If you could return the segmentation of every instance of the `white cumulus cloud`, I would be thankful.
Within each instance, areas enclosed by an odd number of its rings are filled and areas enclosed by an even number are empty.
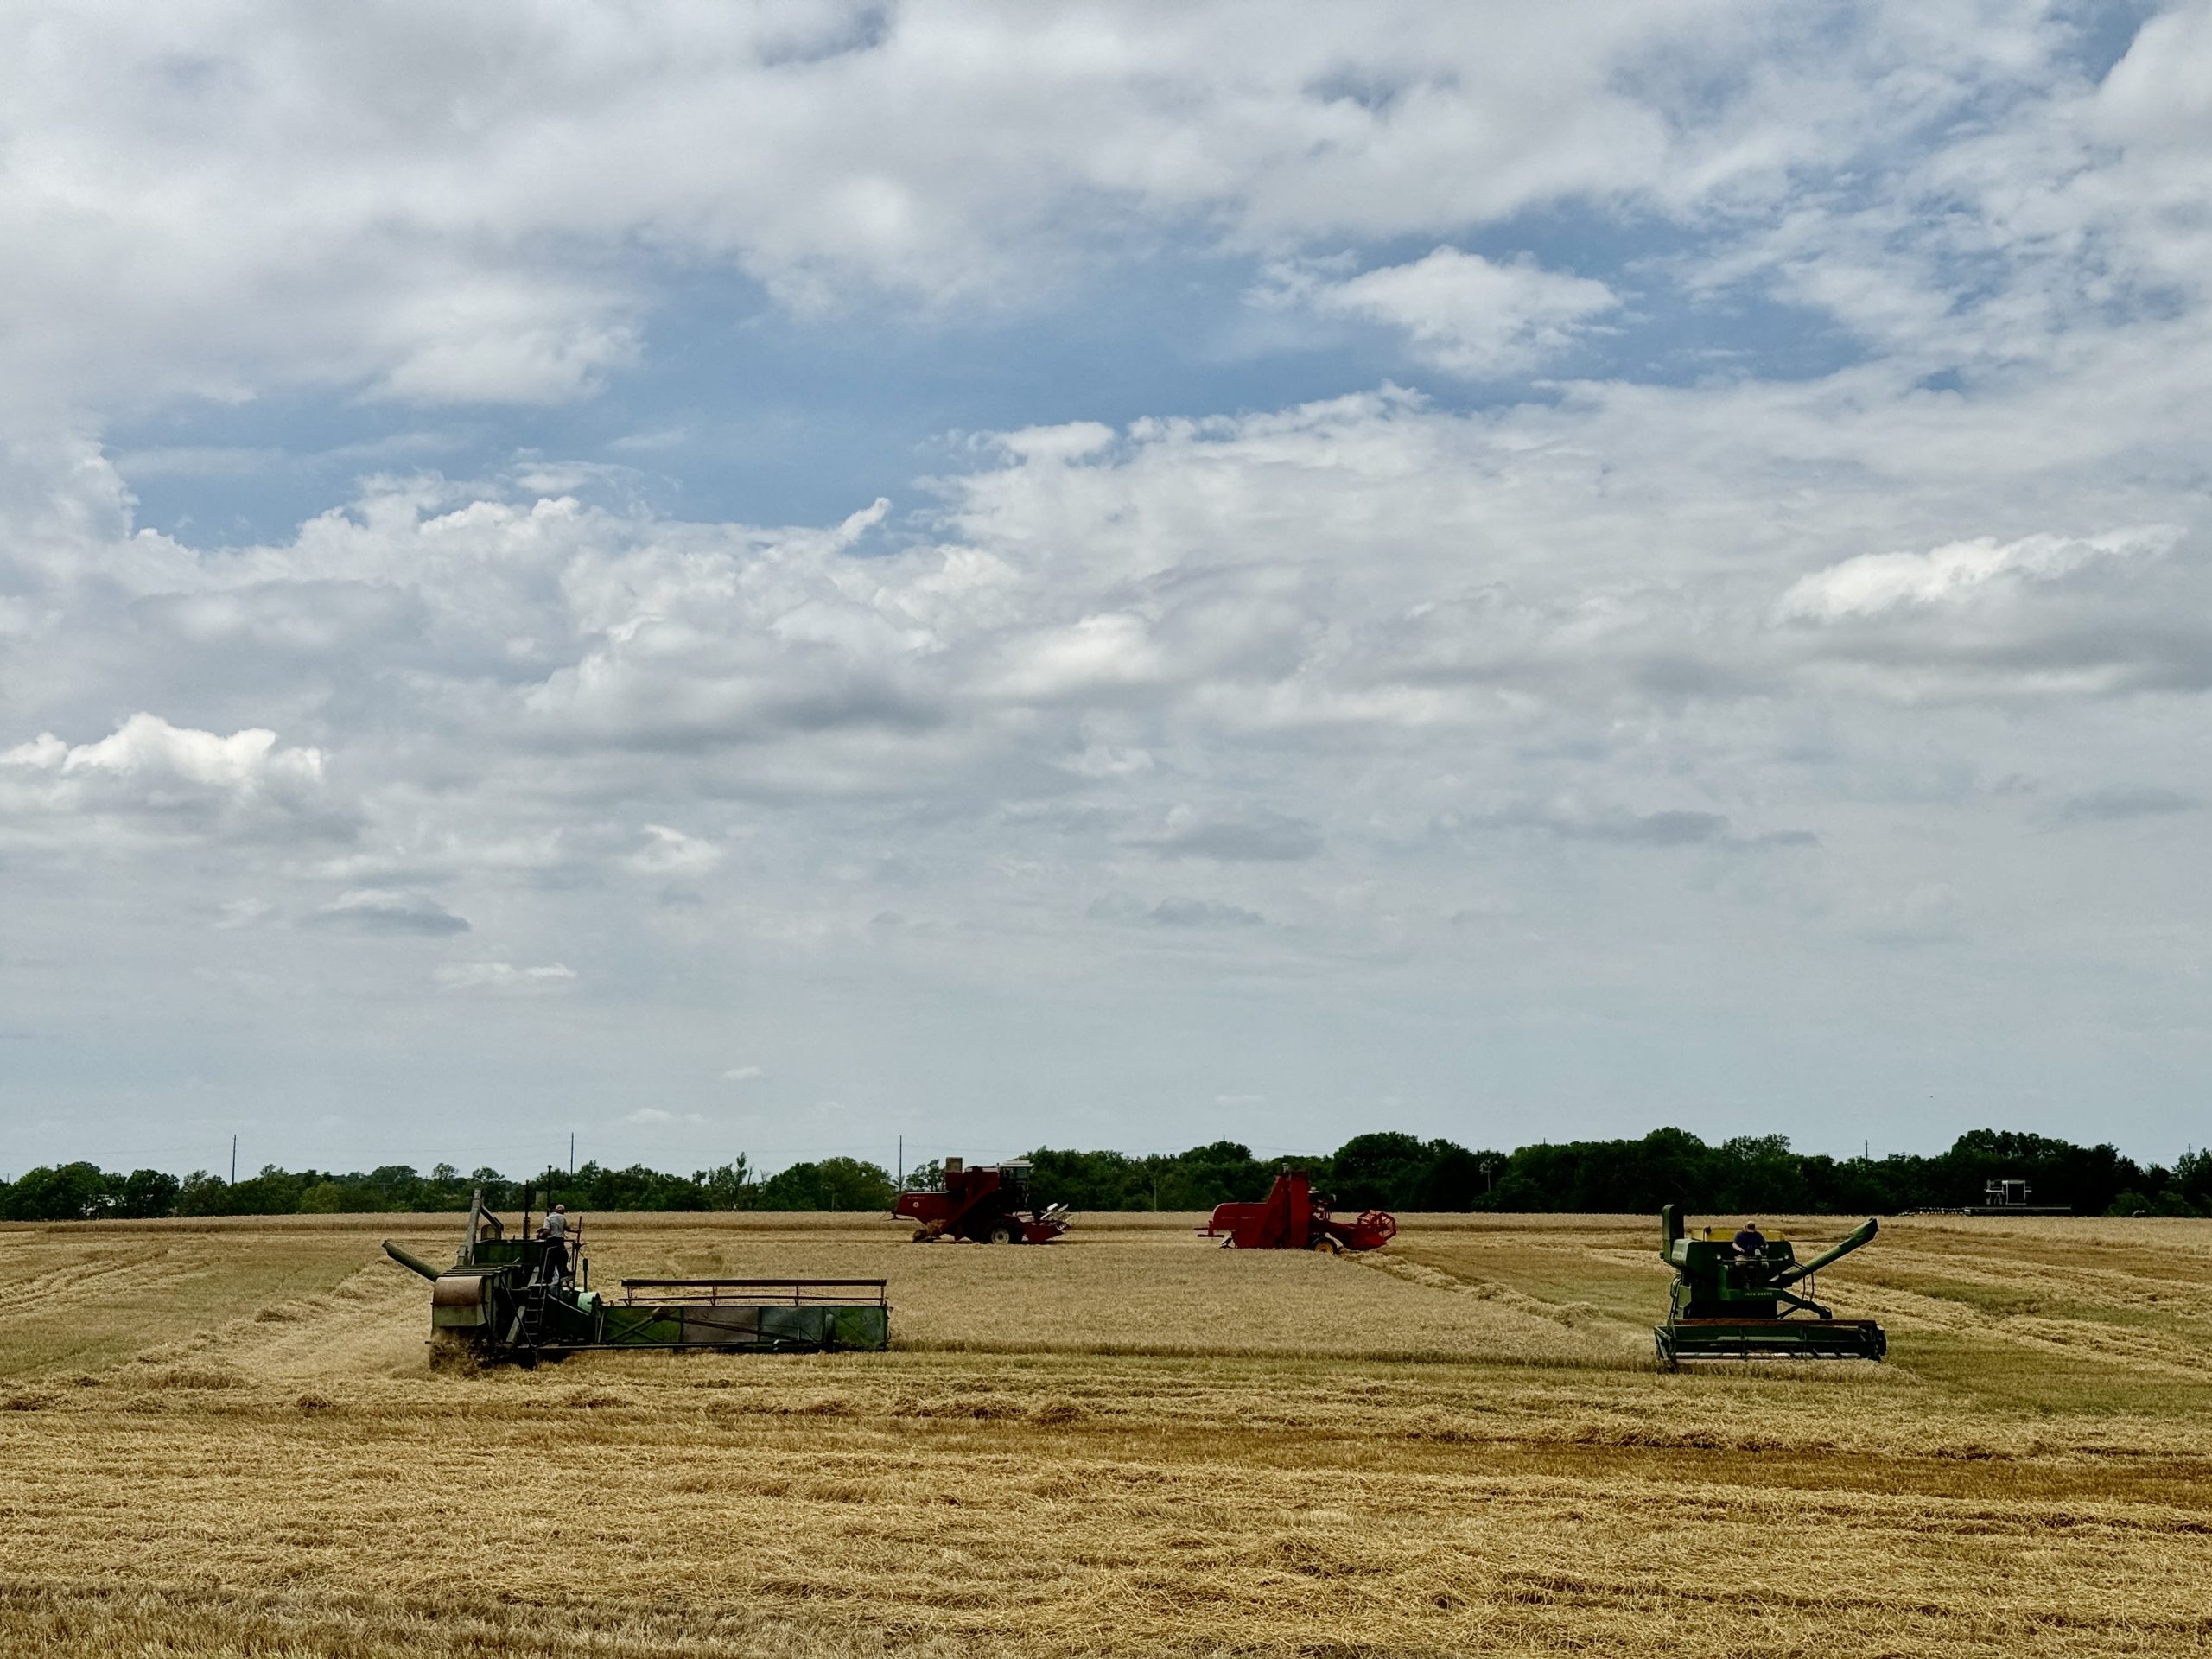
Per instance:
[[[1573,346],[1594,321],[1619,306],[1619,299],[1604,282],[1541,269],[1529,260],[1498,263],[1445,245],[1411,264],[1379,268],[1339,282],[1294,276],[1281,290],[1321,313],[1377,322],[1402,330],[1420,355],[1452,374],[1474,378],[1514,374],[1537,368]]]
[[[11,808],[26,823],[37,819],[87,819],[120,834],[196,835],[254,839],[291,836],[342,837],[353,828],[349,810],[332,799],[326,785],[324,755],[315,747],[282,747],[275,731],[251,728],[226,735],[175,725],[157,715],[143,712],[132,715],[108,737],[73,746],[49,731],[0,752],[0,804]]]
[[[271,783],[315,783],[323,776],[323,757],[315,748],[278,749],[276,734],[264,729],[245,729],[225,737],[208,732],[175,727],[156,715],[142,713],[130,716],[112,735],[97,741],[72,747],[50,733],[0,753],[0,765],[73,775],[138,779],[155,787],[165,782],[208,791],[250,791]]]
[[[2005,582],[2041,583],[2065,576],[2098,560],[2158,555],[2171,548],[2182,533],[2170,525],[2122,529],[2080,539],[2042,533],[2003,543],[1987,537],[1942,544],[1924,552],[1893,552],[1859,556],[1801,579],[1783,595],[1780,607],[1783,615],[1823,620],[1873,614],[1905,605],[1932,605],[1964,601],[1978,592]]]

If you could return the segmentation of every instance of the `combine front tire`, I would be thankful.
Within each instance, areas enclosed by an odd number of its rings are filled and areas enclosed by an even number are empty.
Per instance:
[[[992,1224],[986,1235],[987,1242],[995,1244],[1012,1243],[1023,1242],[1024,1235],[1019,1224],[1012,1222],[1002,1221]]]
[[[1314,1238],[1308,1247],[1313,1253],[1333,1255],[1340,1254],[1343,1247],[1332,1236],[1324,1233]]]

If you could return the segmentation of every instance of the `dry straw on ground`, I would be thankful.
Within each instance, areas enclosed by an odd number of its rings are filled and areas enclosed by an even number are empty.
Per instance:
[[[2087,1654],[2199,1652],[2212,1640],[2212,1224],[1901,1222],[1822,1279],[1829,1299],[1890,1324],[1895,1363],[1661,1375],[1646,1360],[1667,1278],[1643,1217],[1413,1218],[1390,1252],[1363,1259],[1224,1253],[1189,1236],[1187,1217],[1097,1219],[1046,1250],[912,1245],[876,1218],[610,1218],[593,1229],[598,1274],[884,1274],[892,1280],[897,1352],[830,1357],[587,1356],[535,1373],[431,1374],[424,1361],[425,1287],[377,1255],[385,1230],[429,1252],[450,1244],[449,1217],[0,1230],[10,1299],[0,1344],[0,1630],[17,1652],[193,1654],[1000,1655],[1516,1652]]]

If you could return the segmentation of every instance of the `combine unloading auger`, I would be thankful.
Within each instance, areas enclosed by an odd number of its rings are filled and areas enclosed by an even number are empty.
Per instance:
[[[1794,1247],[1786,1238],[1766,1237],[1757,1250],[1745,1252],[1725,1230],[1707,1228],[1696,1236],[1686,1235],[1676,1205],[1663,1208],[1662,1255],[1676,1270],[1667,1324],[1655,1328],[1655,1343],[1660,1363],[1672,1370],[1684,1359],[1718,1357],[1884,1358],[1886,1337],[1876,1321],[1839,1319],[1811,1294],[1813,1277],[1819,1270],[1872,1240],[1878,1224],[1871,1218],[1842,1240],[1805,1263],[1796,1262]]]

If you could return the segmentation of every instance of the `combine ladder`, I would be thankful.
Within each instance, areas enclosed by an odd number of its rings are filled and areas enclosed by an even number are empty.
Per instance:
[[[533,1366],[545,1331],[545,1305],[550,1290],[559,1280],[535,1277],[525,1286],[507,1336],[507,1344],[519,1353],[527,1356],[524,1362],[526,1366]]]

